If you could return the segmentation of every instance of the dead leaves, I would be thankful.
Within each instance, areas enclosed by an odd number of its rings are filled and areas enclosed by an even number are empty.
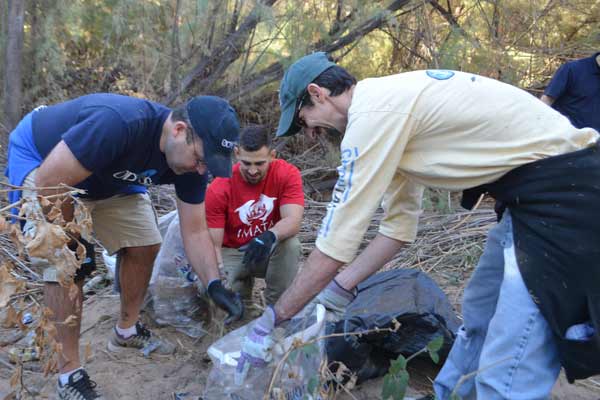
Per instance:
[[[34,229],[32,229],[33,235],[32,239],[24,246],[30,256],[49,260],[56,257],[56,252],[61,250],[69,242],[69,238],[60,226],[55,225],[45,221],[37,221]]]
[[[46,377],[50,374],[55,372],[58,368],[58,364],[56,359],[57,358],[53,357],[48,359],[44,366],[43,371],[44,377]]]
[[[15,309],[15,308],[10,305],[8,305],[5,317],[3,321],[2,322],[2,327],[5,328],[11,328],[18,327],[20,322],[18,317],[18,313]]]
[[[24,243],[27,243],[23,235],[19,224],[11,224],[9,232],[10,238],[12,242],[15,246],[19,255],[24,255],[25,253]]]
[[[62,286],[68,289],[70,298],[81,306],[80,291],[72,279],[80,265],[85,259],[85,247],[75,239],[81,237],[91,241],[92,220],[89,212],[83,203],[73,195],[80,191],[73,191],[68,193],[33,198],[22,198],[20,202],[13,206],[19,206],[19,214],[15,218],[22,222],[26,220],[24,232],[20,223],[10,223],[5,219],[6,215],[0,215],[0,233],[8,233],[19,254],[45,260],[57,270],[57,279]],[[34,343],[41,351],[45,376],[56,371],[58,358],[62,353],[62,345],[57,342],[58,333],[51,311],[47,308],[40,308],[36,305],[26,305],[23,300],[30,293],[26,291],[25,282],[18,279],[11,272],[13,268],[12,264],[5,263],[0,266],[0,308],[8,306],[1,323],[3,327],[17,327],[23,331],[30,330],[35,332]],[[9,382],[14,389],[23,384],[22,365],[17,365]],[[76,326],[79,322],[75,315],[70,315],[64,321],[56,322],[69,327]],[[21,320],[25,310],[35,315],[33,324],[25,326]],[[67,202],[74,204],[73,219],[67,223],[63,209],[68,210]],[[87,355],[92,350],[86,349]]]
[[[50,265],[56,268],[58,282],[62,285],[68,287],[72,285],[74,275],[85,258],[85,247],[78,242],[75,251],[70,250],[68,245],[74,241],[73,237],[81,237],[91,240],[92,220],[88,210],[81,201],[71,198],[65,201],[74,201],[74,215],[73,220],[67,223],[63,218],[62,209],[64,201],[61,197],[52,202],[42,196],[38,196],[38,203],[26,202],[21,208],[20,214],[24,216],[28,221],[25,235],[16,234],[14,238],[21,243],[29,256],[47,260]],[[41,207],[50,208],[45,218],[40,218],[41,212]],[[77,293],[71,288],[70,293]]]
[[[12,277],[8,271],[6,264],[3,264],[0,268],[0,307],[5,307],[8,303],[12,295],[16,292],[17,286],[17,280]]]
[[[6,233],[10,232],[10,228],[12,224],[11,224],[4,218],[0,217],[0,234]]]
[[[84,359],[85,363],[87,363],[91,361],[93,357],[93,352],[91,344],[92,343],[88,341],[85,347],[84,354]]]
[[[22,371],[22,366],[20,363],[15,369],[13,374],[10,379],[9,383],[11,388],[15,388],[21,384],[23,369]]]
[[[78,319],[76,315],[70,314],[61,324],[68,327],[76,327],[78,323]]]
[[[0,308],[5,307],[9,303],[11,296],[23,290],[25,286],[25,283],[14,278],[10,273],[11,268],[9,263],[5,262],[0,267]]]
[[[73,281],[74,276],[81,263],[77,258],[74,252],[67,247],[71,239],[64,231],[61,226],[55,225],[45,221],[37,221],[35,227],[29,230],[26,237],[33,235],[30,241],[25,244],[25,248],[30,257],[35,257],[47,260],[50,265],[56,268],[57,278],[58,282],[64,286],[69,286]]]
[[[68,229],[77,229],[76,233],[80,234],[84,239],[89,241],[93,239],[91,235],[93,227],[92,219],[88,209],[79,201],[75,201],[74,218],[74,222],[76,226]]]

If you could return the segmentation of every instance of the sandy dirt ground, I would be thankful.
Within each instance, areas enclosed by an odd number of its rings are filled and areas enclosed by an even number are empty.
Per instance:
[[[142,320],[158,334],[177,344],[177,352],[174,356],[144,358],[136,354],[115,355],[106,351],[106,342],[109,334],[116,321],[116,317],[119,307],[119,300],[108,287],[85,300],[81,343],[83,355],[88,344],[92,351],[85,363],[86,368],[108,399],[140,399],[173,400],[178,398],[188,400],[197,399],[202,395],[211,363],[205,351],[215,338],[207,335],[199,340],[192,339],[170,327],[159,328],[151,319],[148,314],[144,314]],[[552,400],[595,400],[600,398],[600,379],[584,381],[570,386],[562,377],[553,390]],[[24,382],[28,390],[35,394],[35,398],[46,399],[53,399],[56,382],[56,376],[43,377],[39,363],[26,363],[27,368],[24,375]],[[407,395],[417,397],[431,392],[431,383],[437,371],[437,367],[428,362],[416,360],[409,365],[411,387]],[[337,398],[341,400],[364,399],[380,399],[381,379],[376,379],[365,383],[352,390],[350,395],[342,392]],[[0,365],[0,400],[10,393],[9,380],[11,372],[7,366]],[[0,349],[0,359],[6,360],[7,347]],[[252,316],[252,312],[244,319],[248,321]],[[2,331],[4,336],[10,332]]]

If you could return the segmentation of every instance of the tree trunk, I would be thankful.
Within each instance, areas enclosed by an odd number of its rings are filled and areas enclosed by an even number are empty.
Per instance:
[[[44,38],[42,33],[43,25],[43,14],[42,10],[47,10],[48,5],[45,0],[30,0],[25,4],[28,11],[29,21],[25,21],[30,27],[27,43],[23,46],[27,49],[23,55],[23,64],[22,68],[23,72],[22,80],[25,84],[24,93],[30,93],[35,96],[40,91],[44,77],[40,77],[38,61],[39,63],[39,47],[43,47]],[[29,100],[25,95],[25,104],[28,104]],[[34,89],[33,91],[27,89]]]
[[[6,129],[12,130],[19,121],[21,116],[22,92],[22,86],[21,71],[24,30],[24,0],[8,0],[8,13],[7,36],[4,61],[4,88],[3,92],[4,102],[4,112]]]
[[[232,33],[236,31],[240,13],[241,7],[240,1],[239,0],[235,0],[233,13],[231,18],[230,25],[228,33]]]
[[[174,19],[173,26],[171,42],[171,59],[170,82],[170,90],[175,91],[177,87],[178,81],[178,72],[177,74],[178,67],[181,61],[181,53],[179,35],[179,24],[181,9],[181,0],[176,0],[175,3]]]

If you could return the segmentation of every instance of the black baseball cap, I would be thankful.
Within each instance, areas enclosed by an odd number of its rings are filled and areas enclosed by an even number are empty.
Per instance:
[[[230,104],[224,99],[214,96],[196,96],[188,101],[186,105],[187,112],[193,129],[203,142],[204,153],[204,157],[210,172],[214,177],[231,177],[231,156],[232,152],[239,139],[239,134],[240,128],[236,112]]]

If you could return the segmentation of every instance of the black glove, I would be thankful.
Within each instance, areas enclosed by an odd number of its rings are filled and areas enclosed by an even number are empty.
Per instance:
[[[225,288],[222,284],[221,280],[215,279],[209,283],[207,290],[209,297],[222,309],[228,313],[228,316],[225,320],[225,325],[238,320],[243,317],[243,304],[240,295]]]
[[[276,244],[276,235],[271,231],[268,230],[253,239],[245,246],[245,252],[242,264],[247,269],[252,272],[261,269],[260,266],[268,262],[270,256]]]

